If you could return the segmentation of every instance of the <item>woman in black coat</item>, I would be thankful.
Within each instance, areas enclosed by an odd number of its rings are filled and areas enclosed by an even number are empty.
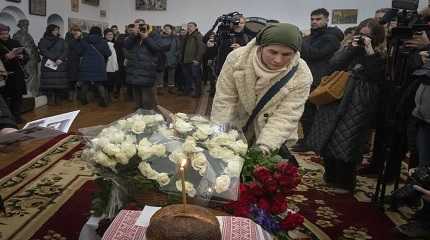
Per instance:
[[[99,105],[105,107],[109,104],[108,95],[104,85],[107,80],[107,74],[106,67],[107,59],[111,56],[111,52],[107,43],[102,37],[102,30],[98,27],[91,27],[89,35],[78,43],[79,45],[78,50],[81,57],[79,78],[82,90],[80,98],[82,104],[87,104],[87,95],[90,85],[94,85],[98,92],[100,98]]]
[[[134,87],[134,97],[136,101],[137,108],[142,108],[150,110],[155,108],[156,104],[155,96],[153,92],[153,88],[157,77],[157,67],[160,53],[169,50],[169,46],[162,41],[158,33],[154,32],[150,32],[149,27],[142,27],[139,31],[137,35],[131,34],[125,41],[124,46],[126,50],[125,54],[127,61],[127,67],[126,69],[127,73],[126,82]]]
[[[25,51],[14,51],[14,49],[18,49],[22,47],[19,42],[10,38],[9,32],[10,28],[6,25],[0,24],[0,57],[8,73],[8,77],[6,83],[4,87],[0,87],[0,91],[7,103],[17,123],[23,123],[23,119],[21,118],[22,96],[26,94],[26,86],[25,82],[26,74],[23,67],[25,65],[29,58]]]
[[[67,63],[68,49],[65,40],[60,37],[59,33],[60,27],[50,23],[47,27],[43,37],[38,43],[39,50],[42,57],[41,68],[41,91],[48,95],[50,102],[57,103],[60,95],[66,95],[69,88],[69,82],[67,68]]]
[[[356,31],[356,35],[350,44],[343,49],[339,50],[330,61],[329,73],[338,70],[348,71],[350,75],[343,99],[333,103],[319,106],[307,144],[314,150],[319,153],[324,161],[325,172],[324,179],[326,183],[336,188],[341,192],[352,191],[355,187],[357,166],[362,162],[361,146],[375,116],[379,91],[380,82],[384,79],[384,69],[385,63],[383,55],[375,51],[376,47],[383,43],[385,36],[384,28],[379,23],[372,19],[367,19],[360,23]]]

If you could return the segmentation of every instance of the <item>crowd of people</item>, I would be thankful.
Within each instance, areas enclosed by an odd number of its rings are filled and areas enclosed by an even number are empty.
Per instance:
[[[40,92],[49,96],[50,103],[56,104],[70,93],[77,94],[80,103],[84,105],[89,102],[88,93],[92,89],[101,107],[106,107],[123,92],[125,100],[135,99],[136,108],[155,109],[158,94],[167,92],[181,96],[201,97],[203,89],[202,84],[209,81],[211,87],[210,94],[214,95],[211,118],[214,122],[227,123],[243,129],[248,140],[264,153],[279,150],[282,156],[293,161],[289,148],[297,152],[314,151],[319,154],[324,162],[325,172],[323,180],[338,193],[351,193],[356,185],[356,177],[363,160],[363,154],[369,152],[371,144],[371,133],[384,110],[382,106],[386,76],[386,61],[392,54],[387,46],[388,33],[395,23],[380,23],[389,9],[377,10],[374,17],[360,22],[358,26],[341,31],[338,27],[329,27],[329,12],[322,8],[310,13],[311,31],[307,36],[294,24],[271,22],[255,36],[247,34],[245,27],[246,17],[238,16],[237,22],[231,26],[230,35],[232,40],[221,46],[216,32],[210,31],[203,36],[199,31],[196,22],[189,22],[186,28],[176,32],[172,25],[166,24],[159,32],[140,18],[127,26],[126,32],[121,34],[115,25],[103,30],[93,26],[88,33],[82,33],[78,26],[73,26],[63,39],[59,34],[59,26],[48,24],[45,34],[38,44],[41,61]],[[429,164],[430,156],[428,145],[430,141],[430,67],[429,59],[430,41],[426,31],[415,32],[412,38],[404,41],[403,45],[409,49],[411,59],[417,60],[408,69],[408,76],[416,82],[416,102],[409,112],[416,131],[408,137],[415,139],[415,147],[409,147],[410,152],[416,151],[416,165],[423,166]],[[26,93],[24,66],[29,58],[29,54],[22,50],[19,42],[10,38],[8,26],[0,24],[0,56],[4,67],[5,85],[1,86],[0,111],[0,125],[6,133],[17,127],[14,122],[22,122],[20,115],[22,95]],[[309,95],[321,86],[326,78],[336,72],[343,72],[348,80],[340,98],[327,103],[317,104],[309,100]],[[430,208],[427,201],[414,220],[398,228],[405,236],[415,236],[430,233]],[[429,20],[425,24],[430,25],[430,9],[422,12],[423,19]],[[417,186],[416,190],[422,192],[428,200],[429,191]],[[373,172],[378,171],[377,163],[372,161],[369,166]],[[299,121],[303,129],[303,138],[298,140]]]

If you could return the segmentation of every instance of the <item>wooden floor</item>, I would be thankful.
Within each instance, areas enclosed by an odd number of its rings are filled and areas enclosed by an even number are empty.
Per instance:
[[[70,131],[72,132],[76,132],[81,128],[108,124],[114,121],[134,112],[135,110],[135,106],[134,102],[126,101],[123,98],[113,101],[112,105],[106,108],[99,107],[95,102],[84,106],[77,102],[65,101],[59,105],[55,106],[45,106],[23,115],[26,122],[35,120],[46,117],[68,112],[72,111],[81,110],[77,118],[72,125]],[[205,96],[199,99],[188,97],[181,97],[164,92],[163,94],[158,96],[158,103],[164,107],[174,112],[194,113],[205,114],[207,110],[208,98]],[[49,140],[39,140],[22,143],[18,146],[0,152],[0,169],[4,168],[26,154],[36,149]]]

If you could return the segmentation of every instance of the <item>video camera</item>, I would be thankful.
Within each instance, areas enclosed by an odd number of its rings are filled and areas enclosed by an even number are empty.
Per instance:
[[[419,0],[392,0],[392,9],[388,12],[385,15],[379,23],[384,25],[394,20],[397,20],[397,26],[391,30],[391,35],[392,39],[408,40],[412,38],[414,34],[424,31],[430,30],[430,27],[426,24],[418,13]]]
[[[411,206],[417,205],[419,203],[422,193],[419,192],[412,186],[417,185],[426,189],[430,189],[430,166],[425,167],[417,168],[415,172],[410,177],[407,184],[401,188],[392,193],[392,203],[393,207],[397,208],[398,206],[406,204],[406,205]]]

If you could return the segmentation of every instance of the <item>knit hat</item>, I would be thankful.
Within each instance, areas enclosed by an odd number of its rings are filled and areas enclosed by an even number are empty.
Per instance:
[[[9,26],[5,25],[0,23],[0,32],[4,32],[5,31],[9,32],[10,30]]]
[[[280,23],[276,24],[270,25],[260,31],[256,37],[256,41],[257,45],[262,45],[264,46],[276,44],[280,44],[285,45],[297,51],[301,50],[302,40],[302,36],[298,27],[294,25],[286,23]]]

